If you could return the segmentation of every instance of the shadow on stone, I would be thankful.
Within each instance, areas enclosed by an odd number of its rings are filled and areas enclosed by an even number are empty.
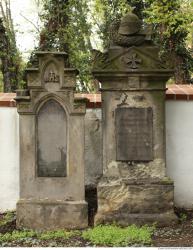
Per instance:
[[[97,212],[98,205],[97,200],[97,190],[96,186],[86,186],[85,189],[85,197],[86,201],[88,204],[88,225],[92,227],[94,226],[94,218]]]

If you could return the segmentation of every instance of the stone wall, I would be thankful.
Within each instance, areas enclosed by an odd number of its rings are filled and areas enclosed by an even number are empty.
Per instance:
[[[176,206],[183,208],[188,208],[193,209],[193,191],[192,187],[193,181],[193,152],[192,154],[193,146],[193,101],[184,101],[168,101],[166,108],[166,141],[167,169],[167,173],[174,182],[174,194],[175,202]]]
[[[19,128],[18,124],[19,124],[18,114],[16,108],[4,107],[0,107],[0,188],[0,212],[4,211],[9,210],[15,209],[16,205],[19,195]]]
[[[85,175],[85,183],[87,187],[96,187],[97,184],[99,179],[102,174],[102,136],[101,115],[101,109],[97,108],[99,109],[87,109],[85,120],[85,164],[86,168]]]

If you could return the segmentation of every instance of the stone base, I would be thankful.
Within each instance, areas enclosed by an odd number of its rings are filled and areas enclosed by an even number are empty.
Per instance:
[[[76,201],[78,202],[70,201],[66,201],[32,200],[20,200],[17,204],[17,228],[23,228],[37,230],[48,230],[71,229],[80,229],[88,227],[88,220],[87,203],[84,201]]]
[[[160,214],[123,214],[123,212],[120,216],[120,213],[116,214],[109,214],[101,216],[97,215],[95,219],[95,225],[104,224],[110,224],[114,223],[120,226],[121,226],[125,227],[133,224],[141,226],[146,225],[153,225],[155,222],[156,226],[161,227],[170,226],[176,224],[178,221],[176,216],[173,211],[169,211],[171,212]]]
[[[99,184],[97,189],[98,193],[98,209],[97,214],[95,217],[95,224],[115,223],[122,226],[127,226],[131,224],[136,224],[140,225],[157,223],[158,226],[165,226],[169,225],[174,224],[178,221],[173,209],[173,192],[174,188],[171,182],[158,181],[154,182],[150,182],[127,183],[123,181],[119,182],[115,181],[107,181],[103,179]]]

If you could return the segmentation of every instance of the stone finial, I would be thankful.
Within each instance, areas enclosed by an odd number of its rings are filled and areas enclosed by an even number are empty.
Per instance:
[[[145,33],[142,26],[142,22],[135,14],[131,13],[126,14],[121,20],[117,21],[115,21],[112,25],[110,32],[111,37],[112,45],[118,45],[124,47],[136,46],[140,45],[145,41],[146,33],[146,31]]]
[[[132,35],[138,33],[140,30],[142,25],[142,21],[137,17],[138,16],[132,13],[129,13],[121,19],[120,27],[119,28],[118,33],[121,35]]]

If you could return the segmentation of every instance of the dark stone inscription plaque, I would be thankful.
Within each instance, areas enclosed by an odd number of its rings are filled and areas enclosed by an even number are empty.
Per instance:
[[[152,108],[117,108],[115,112],[116,134],[116,147],[117,161],[149,161],[153,160],[153,130],[153,115]]]
[[[37,154],[38,176],[41,177],[66,177],[66,163],[67,141],[67,127],[66,114],[63,108],[59,103],[54,100],[50,100],[44,104],[41,108],[38,114],[37,121]]]

